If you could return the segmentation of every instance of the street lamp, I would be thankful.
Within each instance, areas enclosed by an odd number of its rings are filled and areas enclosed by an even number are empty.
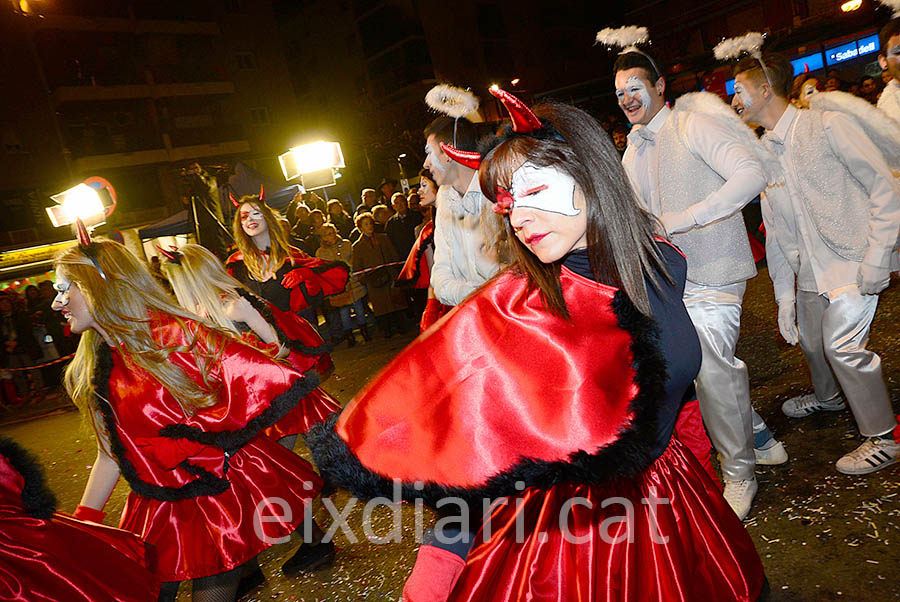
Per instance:
[[[58,205],[45,208],[52,223],[55,228],[71,224],[79,218],[89,225],[94,225],[105,220],[105,208],[96,190],[84,183],[76,185],[76,186],[51,197]]]
[[[344,168],[345,164],[340,144],[336,142],[317,141],[312,143],[292,148],[287,152],[279,156],[279,160],[285,179],[289,181],[300,177],[303,186],[307,191],[334,185],[335,181],[335,169]]]
[[[402,153],[398,155],[397,159],[399,170],[401,180],[402,179],[406,179],[404,168],[402,162],[403,158],[407,157],[407,153]]]
[[[862,4],[862,0],[848,0],[841,5],[841,11],[846,13],[855,11],[859,9]]]

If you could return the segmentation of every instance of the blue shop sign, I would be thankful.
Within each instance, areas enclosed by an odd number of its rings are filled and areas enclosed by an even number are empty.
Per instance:
[[[793,75],[795,76],[806,71],[813,72],[824,68],[824,64],[822,55],[820,52],[793,59],[791,62],[793,69]]]
[[[874,34],[867,37],[857,40],[858,50],[859,50],[858,55],[860,56],[876,52],[880,50],[879,36],[878,34]]]
[[[849,60],[856,59],[859,53],[856,40],[842,45],[826,49],[826,61],[829,66]]]

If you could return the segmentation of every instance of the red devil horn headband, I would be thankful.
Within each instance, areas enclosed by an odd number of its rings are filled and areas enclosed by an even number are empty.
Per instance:
[[[456,148],[446,143],[440,142],[440,148],[448,157],[466,167],[477,170],[479,168],[482,158],[480,153],[472,151],[464,151]]]
[[[264,187],[261,183],[260,188],[259,197],[259,201],[262,202],[264,201],[265,193]]]
[[[232,191],[229,191],[229,198],[232,203],[235,207],[239,207],[241,204],[240,200],[235,197]],[[261,183],[259,194],[259,202],[263,202],[265,197],[265,192],[264,187]]]
[[[539,119],[524,102],[508,92],[493,85],[490,89],[490,93],[501,101],[509,113],[511,119],[513,124],[513,131],[520,134],[528,134],[540,129],[543,125]]]
[[[240,202],[239,201],[234,195],[232,191],[229,191],[228,195],[230,200],[235,207],[239,207],[240,206]]]
[[[76,235],[78,244],[83,247],[88,247],[92,242],[88,231],[85,225],[81,219],[77,217],[76,222]]]
[[[173,263],[180,265],[180,253],[178,253],[177,249],[172,251],[168,251],[157,245],[154,245],[158,252],[166,258]]]

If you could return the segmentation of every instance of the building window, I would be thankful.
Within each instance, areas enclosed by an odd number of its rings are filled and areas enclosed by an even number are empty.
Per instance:
[[[252,124],[257,126],[270,125],[270,119],[267,107],[256,107],[250,109],[251,119]]]
[[[256,63],[254,54],[251,52],[241,52],[236,54],[236,60],[238,68],[242,70],[250,70],[256,68]]]

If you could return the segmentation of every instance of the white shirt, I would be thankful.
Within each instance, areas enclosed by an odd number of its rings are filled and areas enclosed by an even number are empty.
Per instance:
[[[766,179],[763,169],[752,153],[729,128],[707,115],[694,112],[678,112],[683,125],[685,144],[688,150],[708,164],[725,182],[719,189],[682,212],[666,213],[660,205],[660,183],[658,179],[660,150],[656,141],[647,141],[635,149],[638,125],[629,135],[630,144],[623,158],[623,164],[645,208],[662,220],[669,234],[704,226],[735,214],[765,189]],[[645,127],[655,135],[659,133],[672,111],[665,105]]]
[[[446,305],[457,305],[501,268],[496,247],[487,240],[482,217],[485,211],[491,212],[490,203],[484,199],[478,184],[478,176],[476,172],[464,195],[460,195],[452,186],[447,185],[439,187],[436,203],[434,242],[434,262],[431,273],[431,285],[437,298]]]
[[[855,178],[869,194],[869,229],[866,255],[863,262],[882,267],[890,265],[900,231],[900,186],[894,179],[881,153],[852,118],[839,112],[825,111],[822,117],[828,144],[847,169],[846,177]],[[790,144],[799,111],[794,105],[789,105],[767,137],[775,141],[788,141],[776,153],[785,172],[788,197],[783,203],[776,202],[768,211],[781,211],[785,221],[792,230],[787,233],[798,245],[800,252],[800,267],[797,284],[800,290],[825,294],[856,283],[860,262],[845,259],[833,251],[820,236],[799,192]],[[780,301],[793,299],[794,278],[787,279],[783,266],[786,262],[780,251],[767,258],[773,280],[776,299]]]
[[[900,83],[895,80],[891,80],[883,90],[877,104],[878,108],[882,110],[900,124]]]

